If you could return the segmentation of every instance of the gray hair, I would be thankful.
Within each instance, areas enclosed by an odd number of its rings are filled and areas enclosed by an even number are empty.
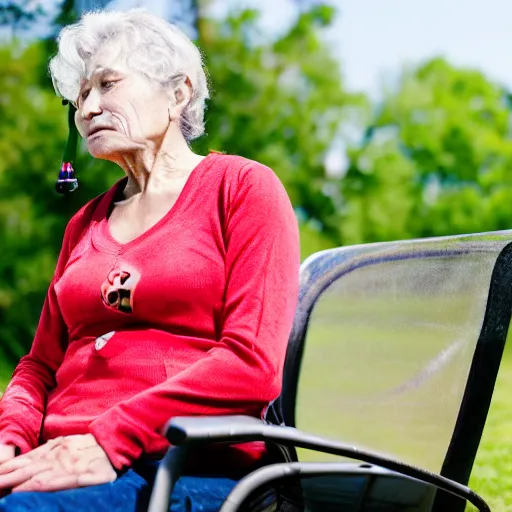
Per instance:
[[[205,100],[209,98],[208,82],[205,72],[201,53],[195,45],[179,28],[152,14],[140,9],[133,9],[125,12],[111,11],[96,11],[85,13],[79,21],[62,29],[58,37],[58,53],[50,60],[49,67],[56,94],[74,103],[78,97],[81,80],[85,78],[87,61],[103,45],[121,40],[123,52],[127,55],[127,62],[131,69],[140,72],[163,85],[177,86],[188,76],[192,87],[192,94],[189,104],[184,108],[181,118],[181,130],[187,140],[192,140],[204,134],[204,120]]]

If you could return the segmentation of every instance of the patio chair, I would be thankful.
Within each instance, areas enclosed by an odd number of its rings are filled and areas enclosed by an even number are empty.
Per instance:
[[[207,443],[235,443],[264,439],[276,461],[249,474],[237,484],[220,511],[257,511],[255,496],[270,488],[275,492],[275,502],[264,510],[323,512],[462,512],[468,499],[479,511],[490,511],[485,501],[467,486],[487,416],[506,339],[512,311],[512,231],[498,232],[352,246],[323,251],[308,258],[301,266],[301,291],[287,354],[281,396],[269,406],[265,420],[238,416],[171,418],[164,431],[172,446],[160,467],[148,511],[164,512],[168,507],[170,493],[180,474],[183,460],[189,450],[199,450]]]

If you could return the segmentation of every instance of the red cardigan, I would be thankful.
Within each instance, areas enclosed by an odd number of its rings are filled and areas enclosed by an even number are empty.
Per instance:
[[[236,156],[211,153],[194,169],[176,203],[160,221],[134,240],[121,245],[110,234],[107,218],[110,205],[125,183],[125,179],[83,207],[71,220],[66,229],[62,247],[30,353],[22,358],[1,401],[0,443],[15,444],[25,453],[46,440],[63,435],[92,433],[117,469],[128,467],[142,455],[161,456],[169,446],[160,431],[170,417],[180,415],[209,415],[246,414],[260,417],[267,404],[280,394],[283,362],[297,301],[300,257],[297,222],[287,193],[273,171],[261,164]],[[259,443],[234,448],[248,460],[255,461],[263,454]]]

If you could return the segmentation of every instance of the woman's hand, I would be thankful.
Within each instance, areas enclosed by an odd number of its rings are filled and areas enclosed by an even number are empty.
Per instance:
[[[12,445],[0,444],[0,464],[1,464],[10,460],[14,459],[16,452],[16,447]]]
[[[117,475],[107,456],[92,434],[66,436],[51,440],[30,452],[0,464],[0,489],[12,489],[12,492],[25,491],[54,491],[101,484],[114,481]]]

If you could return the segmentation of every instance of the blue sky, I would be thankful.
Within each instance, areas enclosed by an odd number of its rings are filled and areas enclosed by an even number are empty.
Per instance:
[[[414,63],[435,55],[445,55],[453,64],[481,69],[493,79],[512,88],[512,0],[331,0],[340,10],[340,15],[329,35],[329,41],[342,63],[346,82],[350,88],[375,93],[383,77],[395,74],[404,63]],[[247,5],[262,5],[263,18],[266,26],[275,30],[282,29],[293,14],[292,2],[288,0],[242,0]],[[241,4],[241,0],[226,0],[225,4]]]
[[[340,8],[340,16],[328,36],[328,40],[342,64],[346,84],[351,89],[377,94],[384,77],[393,77],[404,63],[415,63],[435,55],[445,55],[453,64],[481,69],[491,78],[512,88],[512,0],[326,0]],[[263,27],[272,32],[283,30],[291,23],[296,13],[292,0],[212,0],[213,12],[220,14],[236,6],[261,7]],[[164,15],[172,10],[173,0],[114,0],[111,4],[124,8],[142,4],[157,14]],[[44,0],[47,5],[55,4],[55,0]],[[93,2],[96,0],[79,0],[85,2]]]
[[[346,86],[351,90],[364,92],[378,98],[382,80],[392,80],[404,64],[414,64],[434,56],[444,56],[454,65],[480,69],[491,79],[512,89],[512,0],[325,0],[339,8],[340,15],[326,37],[342,66]],[[297,15],[293,0],[211,0],[213,7],[212,12],[221,15],[230,9],[243,6],[260,8],[263,28],[273,33],[285,30]],[[113,0],[111,5],[122,9],[137,6],[144,6],[154,13],[165,16],[169,14],[173,4],[172,0]],[[344,172],[344,148],[334,147],[328,159],[328,166],[333,173]],[[80,0],[86,2],[92,2],[96,0]]]
[[[482,69],[493,79],[512,87],[512,1],[506,0],[339,0],[342,12],[339,22],[338,52],[345,65],[346,78],[349,84],[365,90],[374,90],[384,73],[396,72],[401,63],[418,61],[434,55],[444,55],[454,64]]]
[[[414,63],[435,55],[445,55],[453,64],[481,69],[495,81],[506,84],[512,89],[512,0],[329,0],[340,8],[340,16],[327,37],[342,64],[347,86],[352,89],[376,94],[384,77],[393,76],[404,63]],[[263,26],[270,31],[284,30],[295,14],[292,0],[215,0],[213,12],[222,13],[231,7],[244,5],[261,8]],[[164,14],[172,7],[172,3],[164,0],[115,0],[115,4],[123,7],[138,4],[145,5],[155,13]]]

